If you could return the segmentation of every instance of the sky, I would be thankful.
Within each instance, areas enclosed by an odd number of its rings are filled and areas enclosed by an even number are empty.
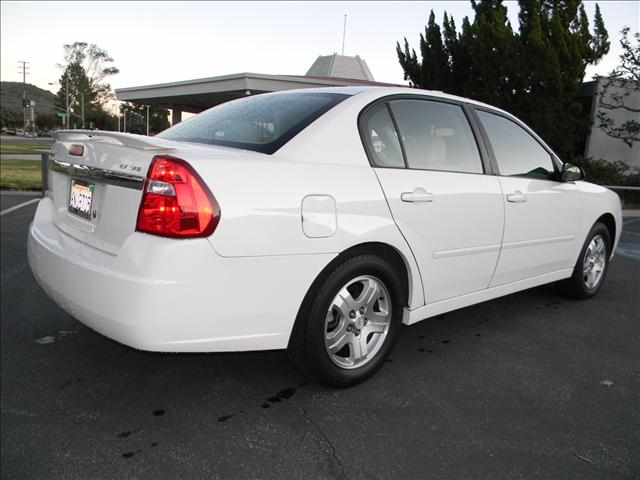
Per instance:
[[[328,2],[295,1],[277,2],[175,2],[167,1],[123,2],[54,2],[11,1],[1,0],[0,5],[0,78],[4,81],[23,81],[17,63],[22,60],[30,62],[27,82],[55,92],[59,88],[48,84],[59,79],[62,71],[55,65],[63,60],[63,45],[79,41],[96,44],[111,55],[120,73],[108,79],[113,89],[246,72],[273,74],[304,75],[317,56],[341,52],[344,14],[347,18],[344,54],[364,57],[376,81],[404,84],[403,73],[396,56],[395,45],[405,37],[417,50],[419,34],[423,31],[431,8],[440,22],[445,11],[452,15],[459,27],[464,16],[474,15],[469,1],[397,2],[388,1]],[[609,72],[617,65],[620,52],[618,31],[625,25],[637,32],[640,28],[640,1],[599,1],[611,42],[611,52],[596,66],[587,67],[586,79]],[[512,25],[517,26],[518,2],[506,1]],[[596,2],[585,1],[585,8],[592,24]]]

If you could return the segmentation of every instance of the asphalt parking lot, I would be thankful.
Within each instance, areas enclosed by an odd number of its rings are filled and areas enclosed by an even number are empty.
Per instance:
[[[467,308],[405,328],[387,365],[367,383],[347,390],[332,390],[310,383],[291,367],[283,352],[189,355],[143,353],[124,347],[91,331],[57,308],[37,286],[27,265],[25,239],[36,205],[32,204],[1,216],[1,466],[3,478],[187,478],[379,478],[503,479],[526,478],[639,478],[640,470],[640,217],[627,218],[620,253],[613,259],[606,283],[597,297],[585,303],[566,299],[549,285]],[[2,195],[2,210],[34,197]]]

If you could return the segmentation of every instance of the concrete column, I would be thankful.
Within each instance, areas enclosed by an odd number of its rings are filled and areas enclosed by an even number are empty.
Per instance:
[[[176,125],[176,124],[181,122],[182,114],[182,110],[181,105],[173,105],[172,112],[172,125]]]

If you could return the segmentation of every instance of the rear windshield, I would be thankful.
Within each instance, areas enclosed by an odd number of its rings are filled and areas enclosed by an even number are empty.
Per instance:
[[[299,93],[266,94],[248,97],[214,107],[168,129],[158,135],[158,137],[178,141],[211,144],[240,148],[272,154],[311,123],[330,109],[348,97],[348,95],[333,93]]]

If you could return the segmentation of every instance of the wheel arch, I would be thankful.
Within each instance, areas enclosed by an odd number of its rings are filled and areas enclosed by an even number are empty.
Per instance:
[[[610,213],[605,213],[598,218],[594,224],[599,222],[603,223],[606,227],[609,233],[610,239],[610,248],[614,249],[613,248],[616,243],[616,224],[614,216]]]
[[[296,327],[302,322],[301,317],[304,311],[304,307],[311,301],[312,292],[316,291],[322,283],[336,267],[350,258],[360,254],[373,254],[390,261],[398,273],[402,282],[403,300],[403,307],[407,307],[410,303],[412,296],[412,292],[414,288],[422,288],[421,284],[415,285],[416,282],[412,280],[411,269],[410,263],[398,249],[387,243],[381,242],[365,242],[348,248],[343,251],[326,265],[316,277],[309,287],[299,307],[289,340],[290,345]]]

